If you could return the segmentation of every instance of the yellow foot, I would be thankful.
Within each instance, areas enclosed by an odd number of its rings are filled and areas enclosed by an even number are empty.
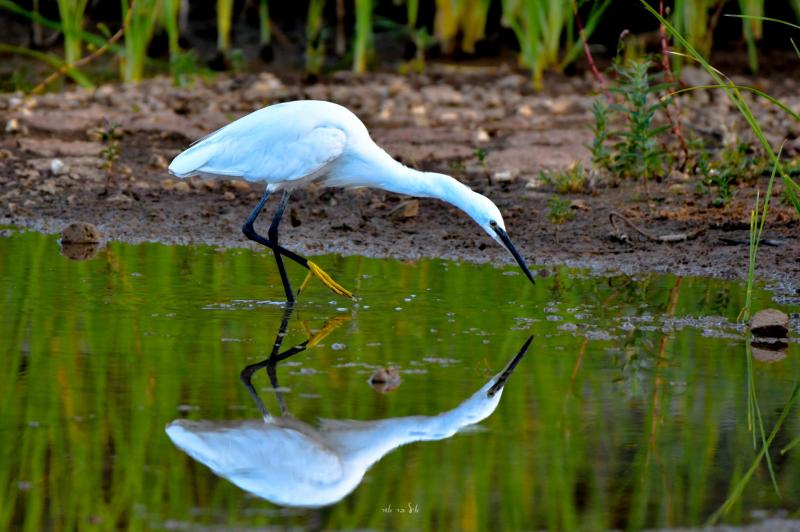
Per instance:
[[[303,325],[309,337],[307,344],[307,347],[313,347],[321,341],[337,328],[350,319],[350,316],[335,316],[327,321],[323,326],[321,330],[316,333],[312,333],[308,327],[307,323],[303,322]]]
[[[328,274],[312,261],[308,260],[307,263],[309,271],[305,279],[298,290],[298,294],[302,292],[307,286],[310,281],[312,276],[316,276],[330,289],[337,294],[349,298],[353,298],[352,293],[332,279]]]

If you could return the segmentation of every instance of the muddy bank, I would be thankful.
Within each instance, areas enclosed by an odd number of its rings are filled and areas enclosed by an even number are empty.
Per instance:
[[[356,80],[345,74],[313,86],[294,85],[267,74],[237,78],[222,78],[187,89],[176,89],[165,79],[150,80],[138,86],[105,86],[93,91],[77,90],[24,101],[7,94],[0,99],[5,130],[0,139],[0,223],[56,233],[75,219],[97,224],[110,240],[203,243],[226,247],[251,245],[240,233],[241,224],[262,193],[262,186],[232,181],[174,180],[166,172],[167,161],[195,139],[241,115],[270,103],[300,98],[328,99],[347,105],[366,122],[375,140],[394,156],[412,167],[451,174],[493,199],[504,214],[511,237],[531,263],[545,265],[564,264],[633,273],[652,271],[743,279],[747,268],[747,234],[755,187],[738,187],[726,207],[712,207],[712,195],[698,191],[695,178],[676,173],[645,188],[639,183],[594,181],[584,193],[561,196],[572,204],[573,218],[558,226],[548,220],[548,200],[554,193],[539,179],[539,171],[588,161],[591,83],[585,78],[553,78],[544,93],[533,94],[525,77],[510,71],[471,70],[412,77],[379,74]],[[422,199],[416,205],[408,198],[373,190],[310,189],[294,192],[282,231],[284,245],[305,254],[337,253],[408,259],[431,257],[509,263],[512,259],[461,212],[438,201]],[[760,248],[758,275],[782,283],[777,292],[786,300],[800,300],[800,227],[791,208],[777,200],[771,207],[765,235],[774,245]],[[700,94],[684,99],[689,128],[720,135],[746,131],[725,99]],[[755,105],[772,138],[796,137],[795,126],[765,105]],[[608,219],[616,211],[653,236],[684,234],[692,239],[664,244],[644,237],[626,223],[622,242]],[[800,106],[796,84],[791,80],[756,80],[760,87],[782,95],[789,105]],[[765,191],[767,176],[757,186]],[[268,212],[260,222],[268,224]]]

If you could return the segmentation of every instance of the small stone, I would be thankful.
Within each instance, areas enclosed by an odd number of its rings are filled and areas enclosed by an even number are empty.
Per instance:
[[[153,154],[150,158],[149,162],[150,166],[160,169],[164,169],[168,168],[169,164],[168,160],[163,155],[159,154]]]
[[[73,222],[61,231],[61,243],[77,244],[98,243],[102,240],[102,235],[95,225],[85,222]]]
[[[488,132],[484,129],[481,128],[476,132],[475,137],[475,141],[479,143],[484,143],[489,141],[490,140],[490,136]]]
[[[190,184],[185,181],[178,181],[172,186],[172,190],[179,193],[183,194],[188,193],[191,189]]]
[[[247,181],[241,180],[233,180],[229,183],[231,187],[238,191],[246,192],[250,192],[250,185]]]
[[[15,118],[11,118],[6,122],[5,129],[5,133],[16,133],[20,132],[20,125],[19,120]]]
[[[753,335],[761,337],[780,338],[785,338],[788,334],[788,323],[789,319],[787,314],[777,309],[764,309],[754,314],[750,320],[750,329]]]
[[[419,201],[414,199],[402,201],[388,213],[389,218],[399,221],[399,220],[403,220],[417,216],[419,211]]]
[[[219,187],[219,182],[213,179],[204,179],[200,181],[200,186],[203,190],[211,192],[216,191]]]
[[[236,195],[232,192],[231,191],[227,191],[223,194],[223,198],[227,201],[232,201],[236,199]]]
[[[113,205],[122,206],[130,205],[134,200],[130,197],[121,193],[116,194],[111,196],[106,199],[106,203],[107,202]]]
[[[518,176],[518,172],[506,169],[507,170],[500,170],[492,174],[492,179],[496,182],[509,182],[514,180]]]
[[[591,210],[590,206],[585,200],[579,199],[575,199],[570,202],[570,208],[578,210],[587,211]]]
[[[53,175],[61,175],[66,173],[70,170],[65,163],[59,159],[52,159],[50,163],[50,170]]]

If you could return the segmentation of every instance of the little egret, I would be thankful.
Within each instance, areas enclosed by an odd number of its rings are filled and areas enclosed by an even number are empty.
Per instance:
[[[342,420],[320,420],[319,428],[296,419],[288,413],[276,376],[277,363],[304,350],[315,338],[277,355],[283,335],[279,335],[271,356],[265,361],[246,367],[242,372],[242,379],[263,415],[263,419],[220,421],[178,419],[168,424],[165,431],[175,445],[218,475],[247,491],[276,504],[301,507],[318,507],[336,503],[354,490],[360,483],[368,469],[393,449],[412,442],[448,439],[465,427],[478,423],[492,414],[496,409],[508,378],[529,347],[532,337],[527,340],[519,352],[504,369],[457,407],[432,416],[412,416],[366,421]],[[251,382],[252,373],[265,366],[281,408],[281,416],[272,416],[266,410]]]
[[[465,212],[496,241],[506,247],[530,281],[534,283],[534,277],[507,234],[502,215],[493,202],[450,176],[438,173],[418,171],[399,163],[373,142],[366,127],[351,111],[340,105],[326,101],[304,100],[271,105],[249,114],[198,140],[174,159],[169,166],[170,173],[181,178],[202,174],[214,176],[245,178],[248,182],[266,182],[266,189],[259,203],[247,218],[242,229],[246,237],[271,249],[275,258],[287,300],[290,304],[295,298],[281,257],[286,257],[306,268],[337,294],[352,297],[351,293],[338,284],[317,265],[280,245],[278,238],[278,228],[292,189],[314,182],[331,187],[372,187],[412,196],[437,198],[453,205]],[[255,231],[253,225],[271,194],[277,191],[283,191],[266,238]]]

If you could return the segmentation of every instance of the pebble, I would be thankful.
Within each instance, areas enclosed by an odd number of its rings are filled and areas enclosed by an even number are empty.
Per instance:
[[[107,198],[105,201],[113,205],[122,206],[130,205],[134,200],[130,197],[121,193],[117,193]]]
[[[95,225],[87,222],[73,222],[62,230],[61,237],[62,243],[78,244],[95,243],[99,243],[102,239],[102,235]]]
[[[188,193],[191,189],[190,185],[185,181],[178,181],[172,186],[172,190],[179,193],[183,194]]]
[[[65,163],[59,159],[51,159],[50,166],[50,170],[53,175],[61,175],[67,173],[69,169]]]

